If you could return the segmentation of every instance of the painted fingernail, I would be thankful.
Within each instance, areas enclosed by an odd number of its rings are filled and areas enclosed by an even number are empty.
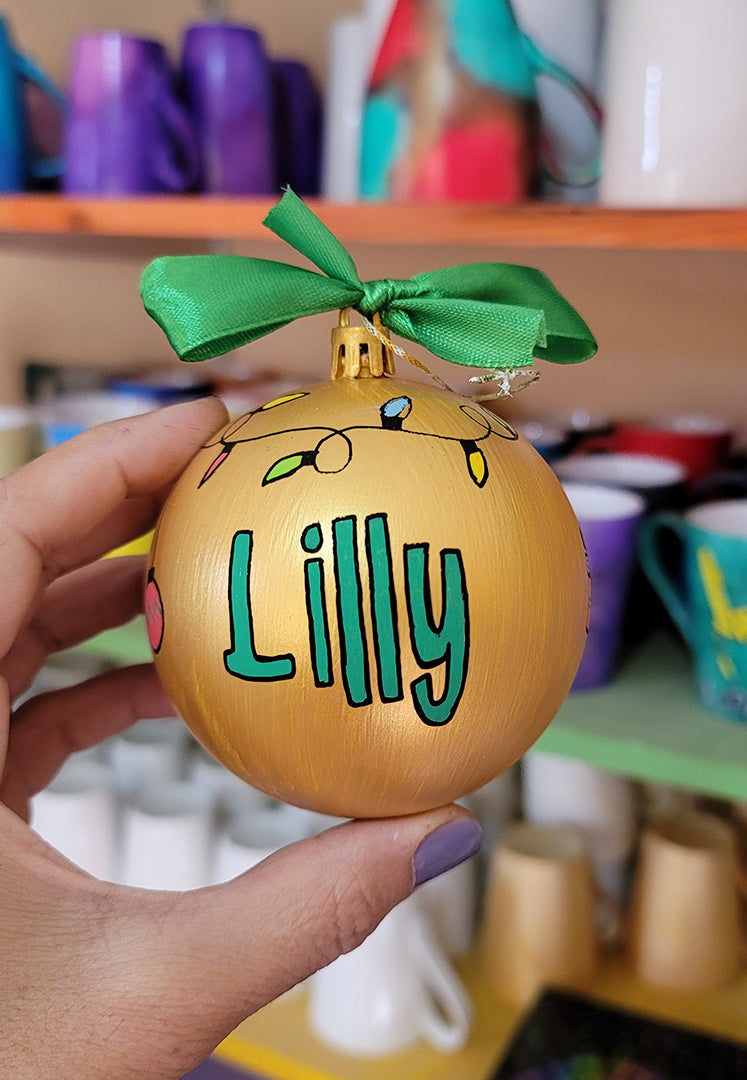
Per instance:
[[[480,849],[482,841],[482,831],[479,825],[473,818],[461,817],[442,825],[424,839],[416,850],[413,859],[415,887],[451,869],[472,856]]]

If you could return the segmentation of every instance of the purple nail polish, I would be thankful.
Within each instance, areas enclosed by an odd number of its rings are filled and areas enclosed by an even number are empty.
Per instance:
[[[413,859],[416,887],[456,866],[476,853],[480,848],[482,840],[482,831],[478,823],[471,818],[461,817],[442,825],[424,839],[416,850]]]

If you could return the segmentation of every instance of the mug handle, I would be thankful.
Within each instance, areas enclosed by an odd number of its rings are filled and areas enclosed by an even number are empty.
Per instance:
[[[658,540],[658,535],[662,530],[669,529],[684,543],[686,525],[678,515],[668,512],[661,512],[643,520],[640,527],[638,543],[639,560],[646,576],[664,604],[686,642],[692,646],[694,639],[694,630],[691,618],[684,601],[661,562]]]
[[[429,1001],[427,1011],[423,1019],[423,1036],[437,1051],[454,1052],[464,1047],[469,1036],[472,1020],[472,1006],[468,993],[445,954],[422,909],[415,911],[409,929],[408,944],[412,961],[424,978],[433,1000]]]
[[[158,148],[154,156],[153,167],[157,179],[169,192],[182,192],[191,187],[197,179],[199,168],[199,157],[196,139],[191,121],[185,107],[174,99],[168,86],[164,84],[158,106],[160,119],[168,138],[164,144]]]
[[[526,60],[534,76],[543,75],[554,79],[573,93],[579,99],[589,115],[600,142],[603,118],[601,107],[594,96],[584,84],[559,64],[544,54],[528,34],[521,32],[522,49]],[[589,186],[599,179],[601,172],[601,151],[598,150],[588,167],[588,172],[578,177],[565,176],[557,169],[549,167],[546,161],[542,163],[550,178],[565,186],[578,187]]]
[[[17,73],[21,78],[34,83],[42,89],[63,114],[67,112],[68,105],[67,98],[46,73],[26,54],[14,51],[14,60]],[[28,167],[32,176],[37,179],[46,179],[61,175],[64,169],[64,158],[60,155],[40,158],[30,163]]]

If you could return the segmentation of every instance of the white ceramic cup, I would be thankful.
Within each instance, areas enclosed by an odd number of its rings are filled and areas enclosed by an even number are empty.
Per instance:
[[[747,68],[743,58],[747,33],[747,3],[737,0],[610,0],[605,43],[606,107],[600,200],[608,205],[673,207],[694,206],[741,206],[747,202]]]
[[[356,15],[347,15],[334,20],[330,31],[324,113],[321,174],[321,191],[328,200],[345,203],[357,202],[359,193],[361,122],[366,78],[364,18]]]
[[[309,1014],[311,1027],[321,1041],[337,1050],[359,1056],[375,1056],[395,1053],[423,1039],[441,1052],[454,1052],[465,1046],[471,1026],[471,1004],[468,994],[445,954],[430,924],[418,894],[414,894],[390,912],[373,932],[358,948],[342,956],[314,975],[310,982]]]
[[[512,7],[521,28],[545,54],[568,71],[596,95],[598,87],[601,35],[600,0],[512,0]],[[599,154],[599,132],[591,121],[589,113],[577,96],[556,79],[538,77],[537,87],[542,123],[563,173],[567,176],[589,171],[589,163]],[[563,189],[564,200],[589,201],[596,193],[596,185],[576,188],[567,187]]]
[[[261,808],[248,810],[234,817],[219,831],[214,848],[213,880],[216,884],[230,880],[245,872],[278,850],[309,835],[300,826],[299,821],[275,809]]]
[[[118,854],[118,800],[114,775],[110,767],[91,758],[74,755],[62,767],[56,776],[46,788],[35,795],[31,801],[31,823],[36,832],[52,846],[87,872],[103,880],[114,880],[117,874]]]
[[[156,720],[143,720],[139,721],[107,743],[107,755],[116,776],[118,788],[124,801],[132,799],[141,786],[162,782],[170,782],[182,777],[185,766],[185,758],[189,737],[187,730],[181,719],[168,717]]]
[[[189,781],[170,781],[141,786],[132,804],[125,807],[123,819],[121,883],[136,887],[179,891],[200,888],[212,883],[213,876],[211,869],[215,803],[213,794],[206,788]]]
[[[477,864],[475,859],[469,859],[450,870],[424,883],[419,890],[419,898],[432,924],[435,934],[447,955],[454,958],[463,957],[469,950],[474,939],[477,896]]]

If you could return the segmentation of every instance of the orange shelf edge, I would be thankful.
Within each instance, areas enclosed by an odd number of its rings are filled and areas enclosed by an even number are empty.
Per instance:
[[[416,205],[338,204],[309,199],[310,204],[343,241],[395,245],[439,244],[481,246],[691,250],[747,250],[747,209],[638,210],[533,204],[502,208],[479,204]],[[0,233],[80,237],[92,236],[141,238],[275,240],[261,223],[276,198],[241,199],[192,195],[125,198],[76,198],[59,195],[25,194],[0,197]]]

